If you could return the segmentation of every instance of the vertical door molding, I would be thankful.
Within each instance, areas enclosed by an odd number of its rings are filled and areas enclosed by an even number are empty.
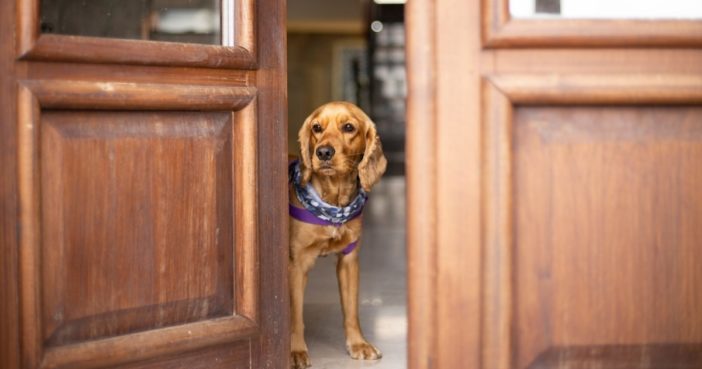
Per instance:
[[[480,24],[480,12],[473,2],[453,0],[445,2],[408,2],[406,9],[407,31],[408,88],[407,147],[408,216],[407,223],[408,260],[409,364],[412,369],[480,367],[480,288],[481,284],[480,185],[480,106],[472,100],[480,98],[480,62],[473,51],[481,49],[480,34],[463,25]]]
[[[433,6],[423,1],[411,1],[407,3],[406,29],[408,33],[407,54],[407,69],[408,89],[413,92],[407,97],[407,114],[408,118],[407,133],[407,217],[408,297],[408,362],[411,368],[430,368],[436,359],[436,317],[437,305],[436,292],[437,274],[437,223],[436,197],[435,193],[437,174],[435,162],[437,158],[437,133],[433,124],[436,120],[436,88],[434,71],[436,67],[434,21],[435,17]]]
[[[483,229],[483,260],[482,331],[483,335],[482,368],[512,369],[512,302],[513,289],[512,260],[513,242],[512,175],[512,101],[488,80],[483,80],[483,119],[481,129],[482,133],[483,183],[482,209]]]
[[[236,312],[259,325],[260,319],[259,313],[260,309],[259,296],[260,283],[259,278],[259,259],[260,255],[258,198],[259,194],[258,158],[256,141],[258,136],[258,124],[252,124],[256,119],[258,112],[258,102],[254,97],[249,104],[242,109],[236,109],[233,113],[233,121],[241,123],[234,126],[232,141],[238,138],[232,162],[232,173],[236,170],[235,165],[240,167],[234,186],[238,193],[234,206],[234,212],[238,215],[233,226],[237,235],[235,239],[235,278],[237,282],[235,292]]]
[[[19,282],[20,300],[19,307],[20,315],[21,359],[24,366],[28,368],[38,368],[43,354],[41,332],[41,303],[39,286],[40,276],[40,231],[40,206],[39,202],[38,153],[37,147],[39,138],[38,128],[40,112],[40,107],[37,99],[28,88],[22,86],[17,90],[18,114],[17,138],[18,146],[17,160],[18,166],[19,217],[22,225],[19,236]]]

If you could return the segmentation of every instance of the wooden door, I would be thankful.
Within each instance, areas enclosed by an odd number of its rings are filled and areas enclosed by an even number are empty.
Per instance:
[[[506,0],[407,2],[409,103],[408,150],[409,328],[409,360],[411,368],[702,368],[702,165],[702,21],[510,19]]]
[[[40,30],[39,0],[19,0],[0,3],[0,195],[0,258],[0,368],[286,368],[289,346],[286,282],[287,251],[286,180],[285,3],[269,0],[222,1],[222,46],[117,39],[51,34]]]

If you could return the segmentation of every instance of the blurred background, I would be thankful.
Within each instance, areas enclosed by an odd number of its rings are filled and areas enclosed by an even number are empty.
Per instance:
[[[360,254],[360,285],[359,298],[360,322],[366,338],[383,352],[383,358],[377,362],[365,362],[350,359],[345,350],[345,342],[335,269],[336,256],[320,258],[310,273],[305,296],[304,314],[306,338],[313,367],[335,369],[371,366],[378,369],[405,369],[407,352],[405,198],[405,105],[406,95],[404,5],[396,1],[326,0],[288,0],[288,80],[289,152],[298,156],[297,132],[308,115],[317,107],[332,100],[350,101],[361,107],[376,124],[389,165],[388,170],[379,184],[374,187],[364,213],[364,224]]]
[[[396,1],[329,0],[325,1],[307,0],[290,0],[288,4],[288,71],[289,149],[291,154],[298,154],[297,133],[303,121],[316,107],[333,100],[343,100],[355,103],[370,115],[376,124],[390,164],[389,174],[404,174],[405,105],[406,93],[404,13],[404,4]]]

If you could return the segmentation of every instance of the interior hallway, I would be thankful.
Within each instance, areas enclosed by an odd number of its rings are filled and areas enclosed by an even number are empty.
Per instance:
[[[335,271],[336,255],[319,258],[315,267],[311,270],[305,297],[304,316],[306,329],[305,333],[313,369],[338,369],[372,367],[379,369],[406,369],[406,334],[407,330],[406,307],[406,258],[405,235],[405,176],[385,176],[370,194],[370,199],[364,211],[364,224],[360,260],[360,282],[359,305],[361,326],[367,339],[384,354],[380,361],[363,361],[351,359],[346,353],[341,310]]]

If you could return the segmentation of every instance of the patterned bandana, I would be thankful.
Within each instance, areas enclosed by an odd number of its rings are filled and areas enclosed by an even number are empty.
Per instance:
[[[332,223],[336,225],[340,225],[347,222],[360,214],[368,197],[367,193],[359,186],[359,193],[350,204],[344,207],[338,207],[324,202],[319,195],[309,183],[304,187],[300,184],[301,174],[299,161],[295,160],[289,166],[289,181],[293,184],[297,198],[304,207],[318,218]]]

